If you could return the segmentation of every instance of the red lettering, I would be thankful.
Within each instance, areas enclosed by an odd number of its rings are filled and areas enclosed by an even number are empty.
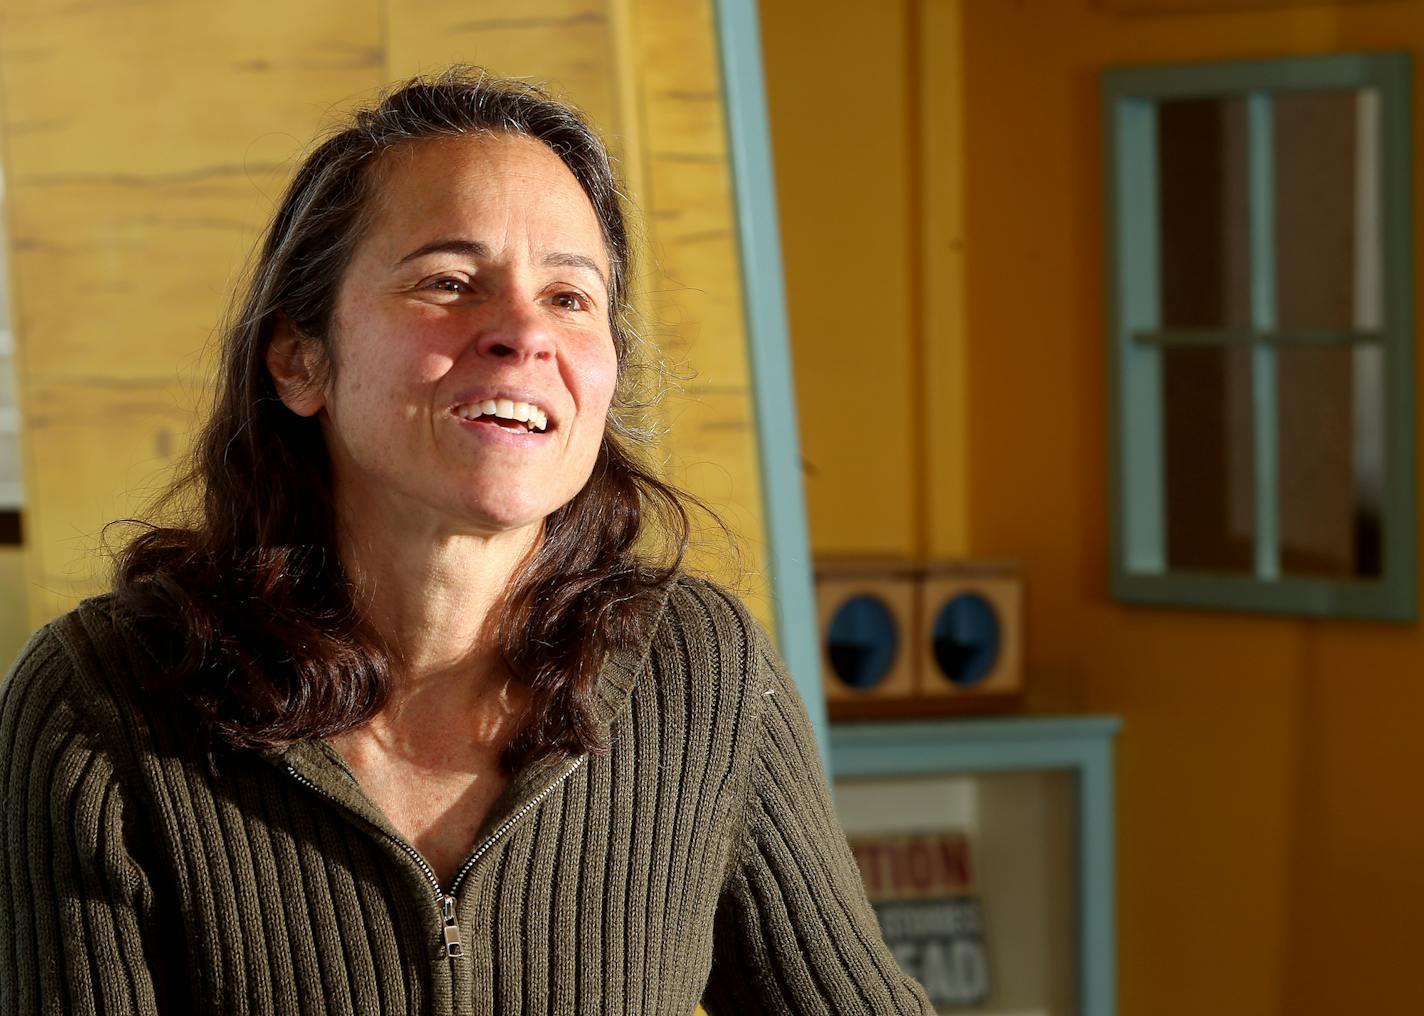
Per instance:
[[[908,882],[906,871],[904,844],[897,843],[887,848],[891,863],[890,880],[892,890],[898,894],[903,892]]]
[[[934,885],[934,859],[924,840],[915,838],[907,846],[907,866],[910,885],[918,892],[926,893]]]
[[[967,842],[962,839],[944,837],[940,839],[940,856],[945,884],[950,887],[962,887],[970,884],[970,877]]]

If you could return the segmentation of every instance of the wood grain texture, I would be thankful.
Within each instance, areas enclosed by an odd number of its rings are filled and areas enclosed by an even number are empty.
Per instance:
[[[9,191],[13,282],[17,294],[15,327],[23,342],[24,369],[30,384],[73,377],[164,380],[207,370],[204,353],[244,263],[286,179],[285,168],[191,174],[176,182],[169,176],[141,176],[125,182],[102,178],[44,181],[18,174]]]
[[[378,86],[382,78],[379,7],[375,1],[204,5],[201,16],[175,1],[47,4],[19,0],[0,11],[0,76],[12,287],[27,488],[27,554],[30,622],[38,624],[104,585],[107,563],[96,554],[103,524],[134,512],[168,477],[164,471],[186,448],[211,365],[210,343],[238,275],[301,151],[325,119]]]
[[[70,608],[78,599],[106,586],[110,562],[103,548],[103,527],[112,520],[136,516],[164,488],[195,420],[192,405],[198,393],[173,383],[75,378],[30,386],[25,437],[31,451],[26,494],[39,509],[27,514],[31,619],[45,619]]]
[[[550,88],[555,94],[577,105],[613,140],[622,131],[608,4],[603,0],[493,0],[472,5],[435,4],[418,0],[392,0],[387,7],[385,76],[392,81],[439,70],[453,63],[476,64],[499,76],[521,78]]]
[[[381,80],[378,4],[374,1],[298,3],[261,0],[240,4],[204,4],[200,12],[180,0],[110,3],[49,3],[20,0],[5,5],[0,31],[0,77],[5,91],[7,172],[19,178],[56,174],[93,178],[144,179],[160,174],[237,171],[250,161],[249,147],[268,134],[287,135],[299,147],[328,110],[365,94]]]
[[[761,622],[771,628],[765,525],[755,427],[755,402],[749,383],[747,336],[720,70],[712,0],[625,0],[630,8],[635,58],[629,63],[642,122],[641,133],[647,184],[643,199],[651,263],[648,305],[655,319],[670,323],[669,333],[658,337],[672,359],[691,373],[694,381],[665,407],[671,435],[666,443],[673,479],[707,501],[724,516],[741,539],[745,572],[739,576],[730,566],[717,567],[719,557],[715,542],[695,561],[738,587]]]

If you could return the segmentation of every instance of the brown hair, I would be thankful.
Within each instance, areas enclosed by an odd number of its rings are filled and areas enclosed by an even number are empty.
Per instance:
[[[162,625],[176,651],[165,685],[182,693],[218,740],[242,748],[276,747],[353,728],[374,716],[389,695],[393,655],[364,620],[336,549],[329,461],[318,421],[286,410],[265,364],[265,351],[281,314],[329,351],[338,286],[361,237],[374,191],[372,167],[384,152],[421,141],[470,134],[511,133],[541,141],[559,156],[582,186],[601,224],[611,268],[609,310],[620,378],[592,477],[576,497],[546,518],[543,541],[506,596],[497,634],[505,661],[533,693],[527,723],[504,759],[507,766],[549,750],[600,750],[603,740],[593,715],[594,685],[608,650],[632,645],[645,635],[651,590],[673,578],[688,544],[690,499],[645,468],[631,451],[642,442],[628,298],[631,253],[628,225],[607,149],[579,113],[531,85],[493,78],[475,68],[455,67],[436,77],[412,79],[354,115],[305,159],[281,202],[224,334],[214,408],[196,443],[190,468],[159,502],[170,507],[196,493],[184,525],[146,525],[118,554],[115,585],[119,600],[143,626]],[[660,554],[637,549],[650,530],[664,536]]]

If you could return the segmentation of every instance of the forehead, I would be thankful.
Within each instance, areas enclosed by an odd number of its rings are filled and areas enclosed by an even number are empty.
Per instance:
[[[372,168],[368,238],[385,233],[386,242],[425,241],[457,231],[500,229],[521,226],[533,242],[597,248],[579,251],[608,262],[601,225],[589,199],[564,161],[542,142],[519,134],[484,134],[414,142],[383,154]]]

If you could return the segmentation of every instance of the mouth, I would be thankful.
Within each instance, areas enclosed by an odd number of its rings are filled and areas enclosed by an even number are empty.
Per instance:
[[[549,425],[547,413],[534,403],[516,401],[505,398],[496,398],[454,405],[451,412],[462,420],[487,422],[512,433],[526,433],[539,434],[548,431]]]

